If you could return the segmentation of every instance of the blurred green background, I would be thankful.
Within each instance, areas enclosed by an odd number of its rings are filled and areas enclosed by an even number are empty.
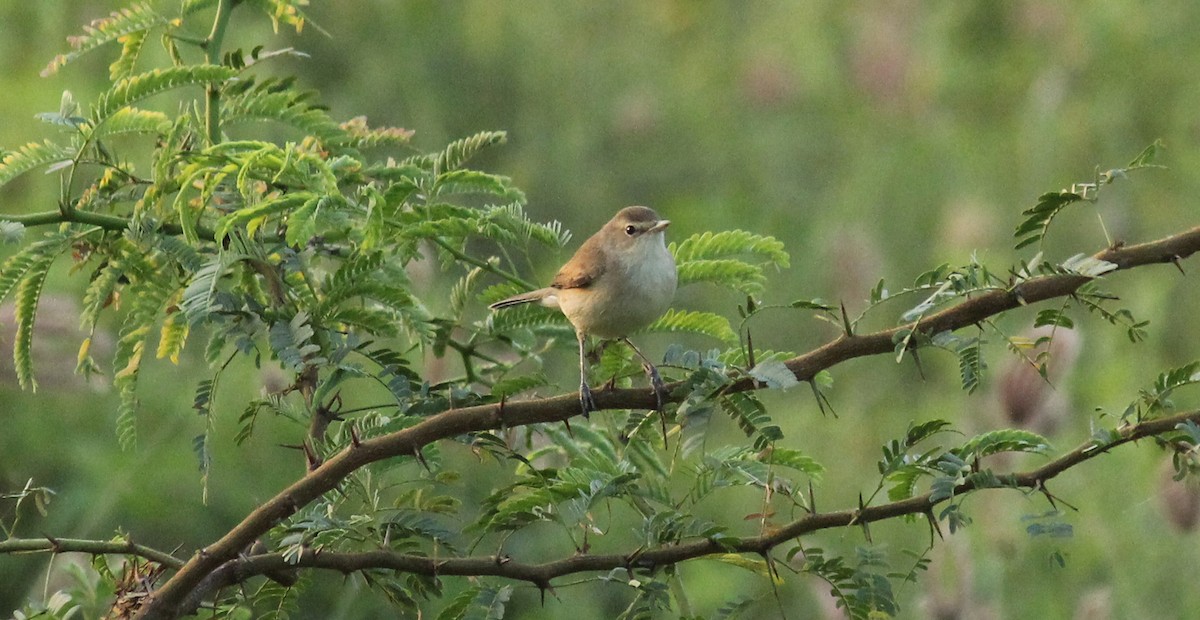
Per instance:
[[[1074,209],[1051,231],[1045,250],[1051,261],[1100,250],[1106,242],[1097,214],[1114,238],[1141,242],[1193,227],[1200,160],[1200,3],[1174,1],[1083,3],[1018,0],[1008,2],[820,1],[798,3],[670,1],[601,3],[373,0],[353,3],[315,2],[308,12],[319,27],[272,37],[267,19],[242,19],[227,38],[228,46],[294,46],[310,55],[267,67],[316,89],[336,119],[366,115],[372,124],[415,128],[415,145],[428,151],[480,130],[507,129],[509,144],[487,152],[476,166],[515,178],[535,219],[560,219],[581,241],[622,205],[649,204],[673,221],[670,238],[733,227],[778,236],[792,255],[792,268],[774,275],[765,302],[820,297],[858,311],[880,277],[896,290],[939,263],[967,264],[972,254],[999,273],[1034,251],[1013,252],[1011,231],[1037,196],[1123,164],[1158,137],[1167,144],[1167,166],[1106,189],[1098,206]],[[245,449],[231,446],[244,395],[257,393],[253,372],[218,396],[219,425],[207,507],[190,441],[204,427],[189,407],[195,381],[207,374],[195,355],[177,367],[159,361],[144,370],[139,448],[123,454],[114,439],[114,395],[70,377],[78,338],[71,300],[84,283],[63,273],[50,302],[60,319],[39,322],[39,394],[18,393],[7,369],[0,407],[0,492],[19,490],[29,478],[58,492],[46,517],[23,510],[21,533],[104,538],[123,526],[140,542],[167,549],[203,546],[303,470],[302,459],[271,434],[271,419]],[[1061,517],[1075,528],[1070,538],[1030,537],[1023,517],[1051,510],[1043,498],[1006,491],[973,497],[964,507],[975,523],[934,549],[932,572],[899,591],[903,617],[923,617],[949,610],[978,618],[1070,617],[1085,608],[1096,618],[1183,617],[1200,605],[1193,575],[1196,535],[1171,523],[1161,496],[1187,490],[1163,483],[1163,453],[1148,442],[1077,468],[1052,484],[1053,492],[1081,510]],[[789,445],[817,457],[829,470],[815,490],[819,509],[849,508],[874,489],[879,446],[914,422],[946,417],[968,434],[1004,424],[994,380],[971,396],[959,390],[955,359],[932,352],[923,358],[924,372],[884,357],[854,361],[833,369],[835,418],[821,415],[806,388],[767,396]],[[1199,358],[1198,285],[1168,266],[1115,275],[1104,285],[1150,325],[1149,341],[1136,346],[1099,318],[1077,314],[1079,355],[1053,395],[1062,414],[1053,442],[1064,451],[1087,438],[1098,409],[1117,414],[1161,371]],[[83,24],[121,5],[89,0],[0,3],[0,146],[11,148],[54,132],[33,114],[56,109],[64,87],[86,102],[102,89],[111,54],[101,51],[47,79],[37,74]],[[696,561],[681,568],[697,611],[708,614],[736,592],[761,595],[752,617],[778,616],[772,585],[756,574]],[[509,617],[610,618],[628,601],[618,587],[590,583],[540,601],[536,589],[519,588]],[[302,618],[387,617],[355,581],[319,574]],[[759,347],[802,352],[834,336],[831,326],[804,313],[777,312],[752,323]],[[43,556],[0,558],[0,610],[10,610],[47,587]],[[0,191],[0,210],[18,212],[52,209],[58,196],[55,178],[34,173]],[[814,578],[794,577],[777,590],[790,618],[819,616],[826,587]],[[889,523],[871,529],[901,571],[907,549],[920,550],[930,535],[924,523]],[[720,290],[684,289],[675,305],[736,315],[737,298]],[[860,529],[820,533],[806,543],[847,553],[865,542]],[[732,493],[724,521],[758,511],[757,493]],[[873,328],[892,326],[911,301],[885,307],[866,322]],[[1012,362],[995,335],[990,335],[993,379]],[[1032,309],[997,322],[1017,334],[1034,321]],[[541,259],[531,278],[546,280],[568,255]],[[643,348],[659,356],[672,339],[655,335]],[[489,463],[479,464],[479,493],[488,491]],[[1038,458],[1003,465],[1033,466]],[[11,523],[11,501],[0,515]]]

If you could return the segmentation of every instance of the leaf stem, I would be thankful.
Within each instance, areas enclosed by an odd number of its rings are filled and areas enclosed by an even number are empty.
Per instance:
[[[490,263],[469,255],[457,249],[440,237],[432,237],[431,241],[449,253],[457,259],[485,270],[512,282],[532,290],[539,287],[512,273],[502,269]]]
[[[202,42],[201,46],[205,51],[206,62],[213,65],[219,64],[222,44],[225,34],[233,4],[233,0],[219,0],[212,30],[207,38]],[[206,128],[209,145],[217,145],[220,141],[220,85],[211,81],[206,88]]]

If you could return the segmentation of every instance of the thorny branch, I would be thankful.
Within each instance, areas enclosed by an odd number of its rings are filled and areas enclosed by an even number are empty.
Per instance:
[[[181,605],[212,572],[237,559],[239,552],[278,523],[327,492],[357,469],[383,459],[416,453],[427,444],[466,433],[566,420],[579,413],[576,394],[566,394],[542,399],[450,409],[409,428],[351,445],[256,509],[218,541],[194,554],[187,564],[145,602],[140,618],[171,618],[182,611]],[[789,360],[786,366],[801,380],[811,379],[816,373],[851,358],[892,352],[895,335],[902,330],[918,330],[927,335],[970,326],[1004,311],[1053,298],[1071,295],[1092,278],[1072,273],[1032,277],[1004,290],[993,290],[972,297],[952,307],[924,317],[919,324],[910,324],[865,335],[844,335],[812,351]],[[1095,254],[1095,258],[1113,263],[1121,270],[1156,263],[1176,263],[1200,250],[1200,226],[1160,240],[1132,246],[1114,246]],[[598,409],[654,408],[656,395],[649,389],[614,389],[595,393]],[[851,513],[829,513],[819,518],[832,519],[828,524],[804,519],[777,534],[790,538],[821,527],[834,527],[848,523]],[[664,548],[656,561],[669,563],[685,557],[677,556],[686,545]],[[744,379],[725,391],[745,391],[758,388],[751,379]],[[864,512],[858,515],[860,521],[867,514],[887,519],[891,513]],[[889,505],[893,511],[909,506],[903,502]],[[924,510],[919,498],[912,498],[918,512]],[[587,564],[591,555],[569,561]],[[864,511],[880,511],[882,507],[868,508]],[[696,545],[716,545],[701,541]],[[667,386],[669,392],[679,384]]]

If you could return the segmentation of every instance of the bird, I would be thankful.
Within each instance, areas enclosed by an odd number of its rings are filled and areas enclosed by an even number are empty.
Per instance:
[[[677,284],[677,272],[674,258],[666,246],[664,233],[671,221],[661,218],[651,207],[630,206],[622,209],[597,232],[587,239],[557,273],[549,286],[517,295],[492,303],[489,307],[492,311],[533,302],[560,310],[572,325],[578,339],[580,376],[579,403],[585,417],[597,408],[587,381],[586,340],[589,336],[625,342],[638,356],[655,392],[658,412],[662,410],[665,392],[664,385],[656,367],[628,338],[633,333],[647,326],[664,314],[672,302]]]

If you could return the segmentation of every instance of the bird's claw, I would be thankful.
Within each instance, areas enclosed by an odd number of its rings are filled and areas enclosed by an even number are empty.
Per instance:
[[[656,368],[653,365],[645,364],[644,369],[649,378],[652,387],[655,393],[656,403],[655,411],[662,411],[668,395],[665,385]]]
[[[579,394],[579,400],[583,416],[588,419],[591,411],[597,410],[597,407],[593,398],[591,391],[586,382],[581,382]]]

